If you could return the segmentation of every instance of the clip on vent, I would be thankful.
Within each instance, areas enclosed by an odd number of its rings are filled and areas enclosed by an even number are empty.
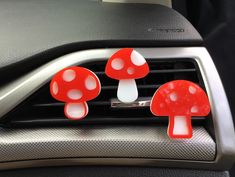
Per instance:
[[[100,95],[95,99],[88,103],[90,110],[89,114],[84,120],[76,121],[71,121],[64,117],[63,109],[64,103],[57,102],[50,96],[49,87],[49,83],[44,86],[9,113],[6,120],[5,125],[35,125],[78,124],[91,123],[96,124],[103,123],[101,124],[110,123],[114,124],[117,123],[122,123],[126,124],[131,123],[148,123],[152,122],[161,123],[167,123],[167,119],[163,117],[154,117],[149,110],[149,102],[155,91],[163,84],[170,81],[180,79],[188,80],[198,84],[203,88],[204,87],[200,73],[196,63],[192,60],[188,58],[184,59],[175,61],[174,59],[161,60],[149,59],[148,62],[150,69],[150,73],[144,78],[136,80],[139,92],[139,98],[135,103],[129,104],[123,104],[116,100],[116,94],[118,81],[111,79],[105,75],[104,69],[105,67],[106,61],[99,61],[87,63],[81,66],[83,66],[95,72],[100,79],[102,87]],[[204,117],[197,117],[193,118],[193,124],[203,122]]]

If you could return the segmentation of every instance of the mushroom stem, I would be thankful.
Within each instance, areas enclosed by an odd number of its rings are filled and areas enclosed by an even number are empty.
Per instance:
[[[168,134],[170,138],[191,138],[192,136],[192,131],[191,116],[186,115],[184,116],[171,116],[169,117]]]
[[[138,97],[138,92],[136,83],[134,79],[122,79],[124,80],[120,80],[119,83],[117,92],[117,96],[119,100],[125,103],[131,103],[135,101]]]
[[[74,120],[78,120],[84,118],[88,113],[88,106],[86,102],[82,102],[80,103],[66,103],[64,108],[64,112],[67,118],[68,117],[70,119]]]

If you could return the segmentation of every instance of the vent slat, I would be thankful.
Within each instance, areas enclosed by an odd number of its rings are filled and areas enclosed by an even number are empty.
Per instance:
[[[51,103],[37,104],[31,105],[34,107],[40,107],[38,108],[43,107],[58,107],[58,106],[62,107],[66,104],[59,102],[54,102],[56,103]],[[92,101],[87,104],[90,106],[101,106],[110,105],[110,101],[101,101],[103,102],[97,101]]]
[[[138,87],[137,85],[138,89],[147,89],[158,88],[162,85],[157,84],[159,85],[138,85]],[[105,90],[117,90],[117,84],[116,86],[112,85],[113,86],[102,86],[102,90],[104,91]]]
[[[105,61],[97,61],[84,64],[83,66],[95,72],[101,81],[102,90],[99,96],[95,99],[88,102],[89,110],[88,116],[83,120],[79,121],[71,121],[65,118],[63,110],[64,103],[58,102],[51,97],[49,91],[49,84],[47,84],[41,88],[14,111],[9,114],[7,119],[10,124],[19,125],[24,125],[28,124],[32,125],[36,124],[45,125],[73,124],[77,122],[77,124],[98,123],[122,123],[126,124],[131,123],[148,123],[150,122],[163,123],[168,121],[165,117],[154,117],[151,113],[148,105],[144,107],[134,107],[116,108],[111,108],[111,100],[116,98],[118,82],[106,76],[104,71],[105,67]],[[200,73],[196,64],[193,60],[189,59],[176,60],[172,59],[164,60],[153,60],[149,60],[150,73],[144,78],[136,80],[140,100],[147,97],[150,100],[156,90],[163,84],[172,80],[181,79],[189,80],[198,84],[204,88],[203,82]],[[204,120],[204,116],[199,118],[193,118],[193,122],[200,122]]]
[[[150,70],[150,73],[156,74],[159,73],[183,73],[192,72],[196,72],[196,69],[194,68],[190,68],[192,69],[168,69],[154,70]],[[101,75],[105,75],[105,72],[103,71],[98,71],[100,72],[95,72],[95,74],[99,76]]]

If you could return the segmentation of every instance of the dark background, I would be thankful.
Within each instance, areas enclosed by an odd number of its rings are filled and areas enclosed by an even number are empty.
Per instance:
[[[233,0],[173,0],[173,7],[187,18],[199,32],[202,36],[204,40],[205,45],[212,57],[220,75],[226,91],[228,99],[230,103],[232,113],[234,119],[235,115],[235,1]],[[235,176],[235,166],[231,171],[231,177]]]

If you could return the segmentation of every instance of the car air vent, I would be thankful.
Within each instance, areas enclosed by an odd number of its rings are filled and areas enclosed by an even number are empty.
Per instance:
[[[156,122],[167,123],[167,119],[164,117],[154,117],[151,113],[148,106],[138,108],[129,106],[116,108],[111,106],[111,100],[116,98],[116,95],[118,82],[107,77],[104,72],[106,61],[98,61],[94,62],[86,63],[82,65],[88,68],[95,72],[100,79],[102,86],[101,94],[95,99],[88,102],[89,108],[89,114],[85,119],[78,121],[72,121],[65,118],[63,111],[64,104],[55,100],[50,96],[49,89],[49,82],[44,86],[9,113],[6,120],[5,125],[39,125],[79,124],[89,123],[98,124],[113,123],[111,124],[120,123],[124,124],[133,123],[148,123]],[[192,81],[198,84],[203,88],[204,88],[200,72],[196,63],[193,59],[185,58],[184,59],[175,61],[174,59],[165,59],[161,60],[149,59],[148,61],[150,68],[150,72],[146,78],[136,80],[138,87],[140,100],[149,101],[158,87],[167,82],[172,80],[181,79]],[[195,124],[203,122],[204,117],[194,117],[193,123]]]

